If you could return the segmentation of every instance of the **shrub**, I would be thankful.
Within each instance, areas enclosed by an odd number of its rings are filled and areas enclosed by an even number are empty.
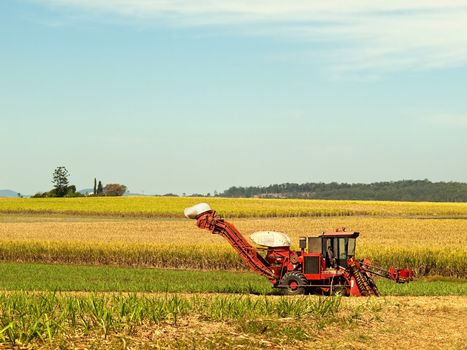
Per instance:
[[[103,194],[106,196],[121,196],[127,191],[127,187],[125,185],[117,184],[107,184],[103,189]]]

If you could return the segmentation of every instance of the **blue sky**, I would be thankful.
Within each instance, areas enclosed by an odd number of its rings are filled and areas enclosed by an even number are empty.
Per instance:
[[[203,193],[223,190],[232,185],[263,185],[286,182],[365,182],[427,178],[434,181],[467,181],[467,1],[380,1],[326,2],[269,0],[231,1],[67,0],[0,1],[0,137],[1,156],[0,187],[30,193],[49,189],[53,168],[66,165],[77,188],[91,187],[94,176],[106,183],[125,183],[132,192],[159,193]]]

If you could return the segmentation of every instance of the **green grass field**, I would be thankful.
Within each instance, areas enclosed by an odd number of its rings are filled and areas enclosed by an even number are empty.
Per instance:
[[[156,292],[217,293],[278,294],[278,290],[272,288],[271,284],[263,277],[253,273],[245,272],[199,271],[139,268],[122,268],[102,266],[57,265],[41,264],[0,263],[0,290],[53,291],[132,292]],[[450,295],[467,296],[467,282],[463,280],[446,278],[423,278],[407,284],[396,284],[390,281],[382,279],[376,280],[382,295],[431,296]]]

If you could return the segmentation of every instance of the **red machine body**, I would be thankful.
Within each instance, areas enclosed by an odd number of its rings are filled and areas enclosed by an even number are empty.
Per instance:
[[[392,268],[386,270],[372,266],[368,258],[361,261],[355,259],[356,238],[360,236],[358,232],[348,232],[344,229],[323,233],[317,237],[301,237],[299,241],[300,251],[292,251],[289,246],[257,248],[251,245],[248,241],[234,226],[219,216],[205,204],[201,204],[205,209],[198,213],[195,209],[194,213],[186,216],[196,219],[198,227],[223,236],[232,246],[251,269],[267,278],[275,288],[281,288],[284,293],[290,295],[308,293],[318,293],[350,295],[357,296],[380,295],[371,275],[376,275],[387,278],[399,283],[406,283],[413,279],[413,270]],[[264,258],[257,250],[267,250]]]

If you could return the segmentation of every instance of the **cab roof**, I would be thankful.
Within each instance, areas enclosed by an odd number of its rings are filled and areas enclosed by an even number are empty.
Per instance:
[[[339,237],[356,238],[359,236],[359,232],[349,231],[350,232],[344,231],[334,231],[332,232],[323,232],[321,235],[321,237]]]

